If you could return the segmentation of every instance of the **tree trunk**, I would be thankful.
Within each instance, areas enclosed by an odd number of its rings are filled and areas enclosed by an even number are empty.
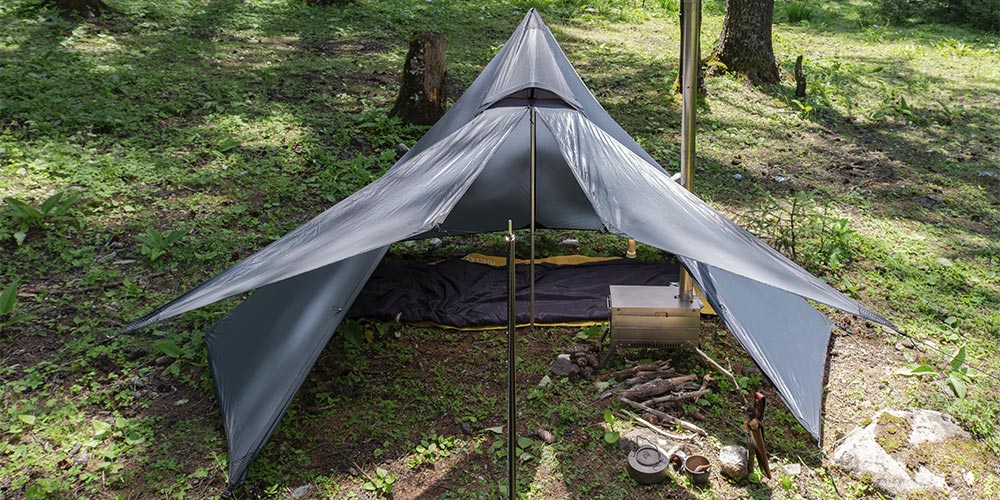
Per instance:
[[[93,17],[105,12],[111,11],[111,8],[104,3],[103,0],[46,0],[46,3],[59,9],[67,16],[74,15],[81,15],[89,17]]]
[[[446,97],[444,82],[446,76],[445,65],[445,34],[435,32],[422,32],[412,35],[409,42],[409,49],[404,66],[401,88],[394,106],[390,112],[390,116],[398,116],[406,123],[430,125],[436,122],[446,111]]]
[[[707,61],[710,75],[722,72],[745,74],[754,85],[776,83],[780,80],[780,70],[774,56],[772,42],[772,29],[774,0],[727,0],[722,29],[718,42]]]

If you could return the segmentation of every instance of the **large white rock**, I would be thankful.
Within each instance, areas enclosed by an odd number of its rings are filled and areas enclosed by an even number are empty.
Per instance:
[[[876,429],[881,417],[887,413],[907,422],[911,431],[904,442],[900,436],[901,443],[912,446],[928,442],[938,442],[951,438],[971,439],[968,433],[958,427],[950,416],[935,411],[911,409],[913,410],[881,410],[873,416],[870,424],[852,431],[841,445],[836,448],[832,457],[835,464],[855,476],[869,476],[875,486],[893,495],[902,497],[914,492],[933,489],[947,492],[949,488],[945,480],[922,465],[912,476],[905,465],[888,453],[876,440]]]

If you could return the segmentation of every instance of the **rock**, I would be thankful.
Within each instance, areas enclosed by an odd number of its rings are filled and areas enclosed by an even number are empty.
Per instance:
[[[782,471],[786,474],[790,476],[795,476],[800,475],[802,471],[801,464],[797,463],[791,463],[783,466]]]
[[[945,479],[933,473],[924,466],[921,466],[914,475],[914,481],[924,489],[934,489],[942,491],[948,491],[949,488]]]
[[[971,436],[955,424],[949,415],[927,410],[893,410],[887,409],[878,411],[867,426],[853,430],[834,452],[832,458],[836,465],[857,477],[868,476],[876,487],[895,496],[904,497],[912,493],[930,490],[950,491],[945,479],[923,465],[911,476],[906,465],[889,453],[902,454],[914,446],[926,443],[935,443],[950,439],[971,440]],[[946,467],[950,464],[940,464]]]
[[[569,354],[560,354],[552,364],[550,367],[550,373],[557,377],[566,377],[578,373],[580,369],[572,360]]]
[[[169,356],[164,355],[159,357],[155,359],[154,364],[158,366],[165,366],[169,364],[174,360]]]
[[[572,238],[566,238],[560,241],[560,245],[567,247],[573,248],[577,248],[580,246],[580,242],[576,239]]]
[[[786,176],[778,175],[776,175],[771,178],[776,182],[780,184],[780,183],[784,183],[788,181],[790,179]]]
[[[76,455],[72,462],[73,466],[78,466],[82,468],[86,467],[89,461],[89,455],[85,450]]]
[[[913,198],[913,202],[914,201],[921,205],[926,206],[934,206],[940,204],[945,200],[941,197],[936,195],[930,194],[926,195],[921,195]]]
[[[291,494],[291,498],[295,499],[304,498],[311,493],[315,486],[311,484],[307,484],[297,488],[293,490]]]
[[[461,432],[466,435],[470,435],[472,434],[472,430],[471,425],[467,422],[461,422],[460,425]]]
[[[583,379],[589,380],[593,378],[594,374],[594,368],[590,366],[585,366],[580,369],[580,374]]]
[[[739,173],[737,173],[732,175],[732,178],[736,180],[741,180],[743,179],[743,175]]]
[[[983,171],[978,173],[978,176],[991,178],[996,180],[1000,180],[1000,173],[989,171]]]
[[[955,437],[969,439],[970,435],[955,423],[952,417],[946,414],[929,410],[923,410],[913,413],[911,420],[912,431],[908,441],[910,445],[916,445],[926,442],[936,442]]]
[[[540,428],[535,431],[535,435],[541,440],[547,444],[553,444],[555,441],[555,436],[545,428]]]
[[[974,486],[975,480],[975,475],[970,471],[965,471],[964,475],[963,473],[963,478],[966,484],[970,487]]]
[[[440,238],[433,238],[428,241],[428,244],[433,248],[437,248],[441,246],[443,242]]]
[[[723,446],[719,453],[720,472],[725,476],[737,482],[747,476],[748,472],[748,451],[745,447],[736,445]]]
[[[588,362],[586,358],[582,356],[578,356],[574,361],[576,365],[582,368],[588,366]]]

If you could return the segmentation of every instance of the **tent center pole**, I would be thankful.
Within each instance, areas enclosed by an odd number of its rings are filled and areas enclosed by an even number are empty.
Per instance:
[[[701,0],[682,0],[681,11],[681,66],[682,112],[681,135],[682,141],[680,159],[681,184],[689,191],[693,191],[695,165],[696,109],[698,82],[700,70],[700,44]],[[681,302],[691,302],[693,298],[693,280],[685,268],[681,267],[679,278],[679,298]]]
[[[529,323],[532,330],[535,325],[535,250],[536,226],[535,222],[536,210],[536,122],[535,107],[533,102],[530,107],[530,173],[529,188],[530,206],[529,245],[530,249],[529,266]],[[532,91],[532,100],[534,93],[533,88]]]
[[[508,487],[507,488],[507,499],[515,499],[516,489],[516,393],[515,389],[516,371],[516,331],[515,244],[516,237],[513,231],[512,220],[508,220],[508,231],[504,238],[508,246],[507,266],[508,274],[508,315],[507,319],[508,365],[507,383],[508,387],[507,442]]]

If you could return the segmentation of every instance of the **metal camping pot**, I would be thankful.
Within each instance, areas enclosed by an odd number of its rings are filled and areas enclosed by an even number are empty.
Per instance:
[[[694,484],[707,484],[709,481],[711,464],[706,457],[699,455],[689,455],[684,461],[683,469]]]
[[[642,484],[654,484],[664,481],[668,476],[668,472],[667,468],[669,463],[667,457],[657,447],[649,445],[643,445],[632,450],[629,455],[627,461],[629,474],[637,481]]]

